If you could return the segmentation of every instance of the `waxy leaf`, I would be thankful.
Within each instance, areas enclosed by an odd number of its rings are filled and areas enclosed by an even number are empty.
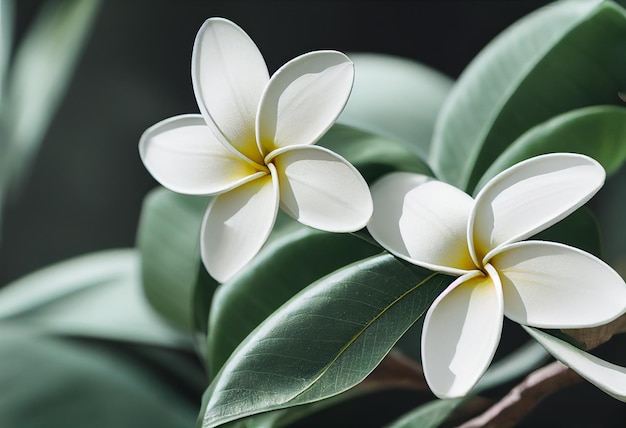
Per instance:
[[[402,143],[423,159],[427,159],[435,121],[438,113],[452,85],[452,81],[441,73],[408,59],[378,54],[350,54],[350,59],[354,62],[355,72],[355,81],[351,95],[344,110],[338,119],[338,123],[349,125]]]
[[[379,253],[381,249],[351,235],[324,232],[295,224],[290,230],[267,245],[243,271],[228,282],[223,284],[215,293],[210,314],[207,336],[207,360],[211,373],[217,373],[234,349],[266,318],[288,300],[304,288],[324,276],[348,264]]]
[[[557,152],[567,152],[584,154],[593,158],[600,162],[608,174],[612,174],[622,166],[626,158],[626,108],[613,106],[592,106],[568,112],[553,118],[532,128],[523,134],[498,157],[484,174],[474,192],[475,194],[494,176],[505,169],[525,159],[543,154]]]
[[[218,283],[207,274],[201,261],[199,243],[201,222],[208,202],[208,198],[176,194],[163,188],[156,188],[145,199],[138,229],[138,247],[141,253],[141,267],[144,290],[149,301],[156,310],[173,324],[191,331],[206,328],[206,318],[212,294]]]
[[[204,427],[211,427],[257,413],[315,401],[338,394],[361,382],[380,362],[403,333],[423,315],[434,298],[451,282],[452,278],[407,265],[388,255],[382,255],[358,262],[332,274],[306,288],[271,315],[236,349],[205,393],[205,410],[202,417]]]
[[[185,428],[193,426],[198,410],[198,398],[206,381],[201,367],[189,352],[124,342],[111,345],[109,341],[68,339],[47,335],[35,328],[22,325],[3,324],[0,330],[0,381],[4,387],[0,391],[0,427],[79,427],[102,428],[118,427]]]
[[[408,171],[433,176],[431,169],[420,157],[405,146],[390,138],[381,136],[349,126],[335,124],[316,144],[326,147],[345,158],[356,167],[369,184],[386,173],[397,171]]]
[[[447,99],[435,128],[431,156],[431,165],[441,179],[463,189],[472,189],[486,170],[502,151],[531,127],[569,110],[597,104],[622,104],[616,93],[626,87],[626,52],[623,48],[623,41],[626,36],[626,19],[623,9],[612,2],[591,0],[557,2],[527,16],[512,26],[491,42],[474,60],[463,73]]]
[[[0,292],[0,323],[3,329],[12,326],[24,326],[49,334],[96,338],[185,349],[191,349],[191,341],[163,321],[147,302],[141,290],[138,252],[130,250],[112,250],[83,256],[51,266],[26,276],[4,287]]]

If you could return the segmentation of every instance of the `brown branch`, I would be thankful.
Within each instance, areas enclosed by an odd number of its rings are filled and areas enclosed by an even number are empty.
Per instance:
[[[545,397],[564,388],[583,381],[580,376],[564,365],[556,361],[533,372],[501,399],[480,415],[462,424],[458,428],[506,428],[515,426],[520,421]]]
[[[626,314],[609,323],[598,327],[581,329],[565,329],[561,331],[580,342],[584,343],[588,351],[610,340],[614,335],[626,332]]]

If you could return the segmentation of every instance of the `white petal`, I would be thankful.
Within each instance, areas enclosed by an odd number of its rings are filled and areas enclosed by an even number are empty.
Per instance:
[[[242,29],[230,21],[220,18],[211,18],[206,21],[197,33],[192,54],[192,81],[197,101],[201,112],[216,134],[223,136],[223,140],[250,159],[258,163],[262,163],[262,157],[256,144],[255,129],[255,118],[262,93],[269,80],[269,74],[264,59],[255,44]]]
[[[466,239],[467,221],[474,202],[470,196],[454,187],[419,174],[398,172],[389,174],[374,183],[371,189],[374,205],[373,215],[368,225],[369,232],[384,248],[399,257],[432,270],[459,275],[476,268],[470,257]]]
[[[489,261],[499,272],[503,287],[505,306],[505,315],[516,322],[537,327],[556,328],[580,328],[597,326],[611,321],[626,311],[626,285],[621,277],[611,267],[592,255],[578,249],[561,244],[538,241],[527,241],[504,246]]]
[[[147,170],[164,186],[176,192],[197,195],[204,195],[220,193],[236,187],[266,173],[260,173],[248,163],[235,156],[216,139],[201,115],[183,115],[164,120],[147,129],[143,134],[139,143],[140,156]]]
[[[258,252],[265,242],[274,224],[278,208],[278,184],[275,174],[269,174],[219,196],[208,207],[203,223],[201,234],[201,253],[202,259],[209,273],[218,281],[225,282],[243,268]]]
[[[272,153],[276,156],[272,160],[277,169],[280,185],[280,203],[283,210],[303,224],[319,229],[334,232],[351,232],[364,228],[372,213],[372,202],[368,185],[357,169],[342,157],[325,148],[316,146],[301,146],[282,149]]]
[[[295,145],[306,145],[315,143],[330,127],[344,108],[352,88],[354,76],[353,64],[343,53],[332,51],[317,51],[300,56],[292,60],[279,69],[272,77],[262,97],[257,120],[257,134],[259,143],[265,155],[277,148]]]
[[[568,153],[558,153],[539,156],[522,162],[504,171],[489,181],[476,198],[476,204],[470,220],[469,239],[476,251],[477,259],[481,260],[491,250],[500,245],[524,239],[556,223],[571,213],[591,198],[603,184],[605,176],[604,169],[594,160],[586,156]]]
[[[581,350],[559,339],[539,330],[523,326],[528,333],[534,338],[549,352],[556,358],[603,391],[608,394],[621,401],[626,402],[626,368],[618,366],[603,360]]]
[[[438,297],[430,308],[425,318],[422,336],[422,361],[425,377],[433,393],[441,398],[459,397],[468,393],[487,369],[492,360],[500,339],[503,320],[503,310],[502,295],[497,274],[486,277],[479,271],[475,271],[458,278]]]

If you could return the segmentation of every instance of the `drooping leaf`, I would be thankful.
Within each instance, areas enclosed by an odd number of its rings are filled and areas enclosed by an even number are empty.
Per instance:
[[[130,250],[112,250],[79,257],[35,272],[12,283],[0,290],[0,324],[4,327],[12,325],[25,326],[50,334],[97,338],[178,348],[190,348],[190,340],[172,328],[155,313],[144,297],[139,279],[139,259],[137,251]]]
[[[622,49],[626,31],[626,20],[623,9],[612,2],[591,0],[557,2],[525,17],[505,31],[484,49],[465,70],[447,99],[435,128],[431,156],[431,165],[440,178],[463,189],[472,189],[485,171],[504,149],[531,127],[569,110],[597,104],[622,104],[616,93],[626,87],[626,52]]]
[[[356,261],[380,252],[379,248],[351,235],[324,232],[299,225],[268,244],[242,272],[220,287],[215,294],[211,307],[207,336],[207,358],[211,373],[217,373],[234,349],[266,318],[288,300],[308,285],[339,268]]]
[[[99,1],[67,0],[69,1],[50,1],[44,4],[34,22],[17,48],[14,59],[8,78],[7,92],[3,102],[1,111],[3,134],[0,143],[0,184],[5,183],[8,175],[12,182],[22,174],[39,145],[70,80],[71,73],[86,42],[88,33],[99,6]]]
[[[342,392],[361,382],[381,361],[401,335],[417,320],[422,317],[432,301],[452,279],[405,264],[388,255],[381,255],[353,264],[330,275],[306,288],[266,319],[234,352],[213,381],[205,396],[203,427],[211,427],[260,412],[316,401]]]
[[[435,120],[440,108],[452,85],[452,81],[447,77],[423,65],[408,59],[386,55],[385,54],[349,54],[355,65],[355,83],[349,100],[337,123],[349,125],[402,143],[423,159],[427,159]]]
[[[0,427],[46,428],[51,427],[131,428],[146,426],[157,428],[192,427],[197,416],[199,398],[205,381],[202,368],[192,355],[169,349],[123,343],[115,346],[110,342],[71,340],[47,335],[27,327],[3,324],[0,330],[0,381],[4,387],[0,389]]]
[[[212,294],[218,283],[207,274],[201,261],[199,244],[201,223],[208,201],[205,197],[180,195],[163,188],[157,188],[145,197],[138,229],[138,247],[141,253],[141,270],[144,290],[149,301],[156,310],[172,323],[189,331],[196,329],[202,330],[206,325],[206,317]]]
[[[592,157],[602,164],[609,175],[618,170],[623,164],[626,158],[626,108],[613,106],[592,106],[565,113],[533,127],[523,134],[500,155],[483,175],[476,188],[475,193],[485,185],[487,181],[503,170],[523,160],[546,153],[563,152],[580,153]]]
[[[328,148],[344,157],[355,166],[369,183],[385,174],[396,170],[414,172],[432,176],[434,175],[426,163],[416,154],[401,144],[390,138],[376,135],[368,131],[364,131],[354,127],[336,124],[319,140],[317,144]]]

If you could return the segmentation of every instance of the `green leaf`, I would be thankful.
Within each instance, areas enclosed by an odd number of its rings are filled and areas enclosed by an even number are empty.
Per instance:
[[[531,127],[569,110],[597,104],[623,104],[616,94],[626,87],[626,52],[623,48],[623,42],[626,37],[626,21],[623,9],[612,2],[589,0],[557,2],[524,18],[501,34],[480,53],[463,73],[447,99],[435,128],[431,157],[431,165],[440,178],[462,189],[472,189],[485,171],[504,149]]]
[[[417,320],[422,317],[431,303],[452,278],[407,265],[388,255],[381,255],[353,264],[330,275],[306,288],[271,315],[240,345],[223,367],[205,394],[206,404],[203,419],[203,427],[211,427],[257,413],[320,400],[345,391],[362,381],[380,362],[403,333]]]
[[[355,83],[349,100],[343,112],[338,119],[339,123],[346,124],[403,143],[423,159],[427,158],[435,121],[440,108],[452,85],[451,80],[440,73],[409,59],[377,54],[349,54],[355,65]]]
[[[205,330],[210,299],[218,283],[207,274],[201,261],[199,243],[201,222],[209,199],[204,197],[181,195],[162,188],[157,188],[147,195],[144,202],[138,228],[138,247],[141,253],[141,268],[144,290],[148,300],[156,310],[172,323],[189,331]]]
[[[408,171],[433,176],[429,166],[416,154],[397,142],[389,138],[376,135],[370,132],[357,129],[349,126],[336,124],[319,140],[317,144],[328,148],[350,161],[361,173],[367,181],[371,183],[386,173],[397,171]]]
[[[0,427],[43,428],[53,427],[128,428],[148,426],[152,428],[184,428],[193,426],[197,416],[199,399],[205,380],[201,366],[187,354],[167,349],[124,344],[113,346],[110,342],[70,340],[47,336],[33,329],[3,324],[0,333],[0,383],[5,386],[0,389]]]
[[[436,428],[449,417],[450,414],[467,400],[465,397],[461,398],[434,400],[427,403],[408,413],[388,426],[388,428]]]
[[[481,179],[474,193],[476,193],[492,178],[505,169],[523,160],[546,153],[563,152],[580,153],[592,157],[602,164],[608,174],[613,174],[622,166],[626,158],[626,108],[611,106],[593,106],[572,111],[555,117],[548,121],[535,126],[523,134],[500,155],[485,173]]]
[[[220,287],[215,294],[210,314],[207,338],[207,358],[211,373],[217,373],[234,349],[266,318],[288,300],[304,288],[324,276],[348,264],[379,253],[381,249],[348,234],[329,233],[298,225],[288,233],[277,238],[263,249],[242,272]]]
[[[581,249],[597,256],[601,258],[602,252],[602,241],[599,226],[593,213],[587,207],[581,207],[573,213],[556,224],[532,237],[531,239],[535,239],[563,243]]]
[[[0,174],[5,174],[13,180],[22,174],[39,145],[70,80],[72,70],[87,39],[88,32],[99,5],[99,1],[69,0],[65,1],[50,1],[45,4],[16,51],[13,65],[9,73],[6,97],[4,98],[1,111],[3,132],[0,150]],[[0,183],[6,183],[6,178],[0,179]]]
[[[111,250],[80,257],[51,266],[22,278],[4,287],[0,292],[0,323],[3,328],[14,325],[27,326],[48,334],[80,336],[180,348],[190,348],[190,340],[173,329],[160,318],[148,304],[142,292],[139,277],[139,258],[136,250]]]

